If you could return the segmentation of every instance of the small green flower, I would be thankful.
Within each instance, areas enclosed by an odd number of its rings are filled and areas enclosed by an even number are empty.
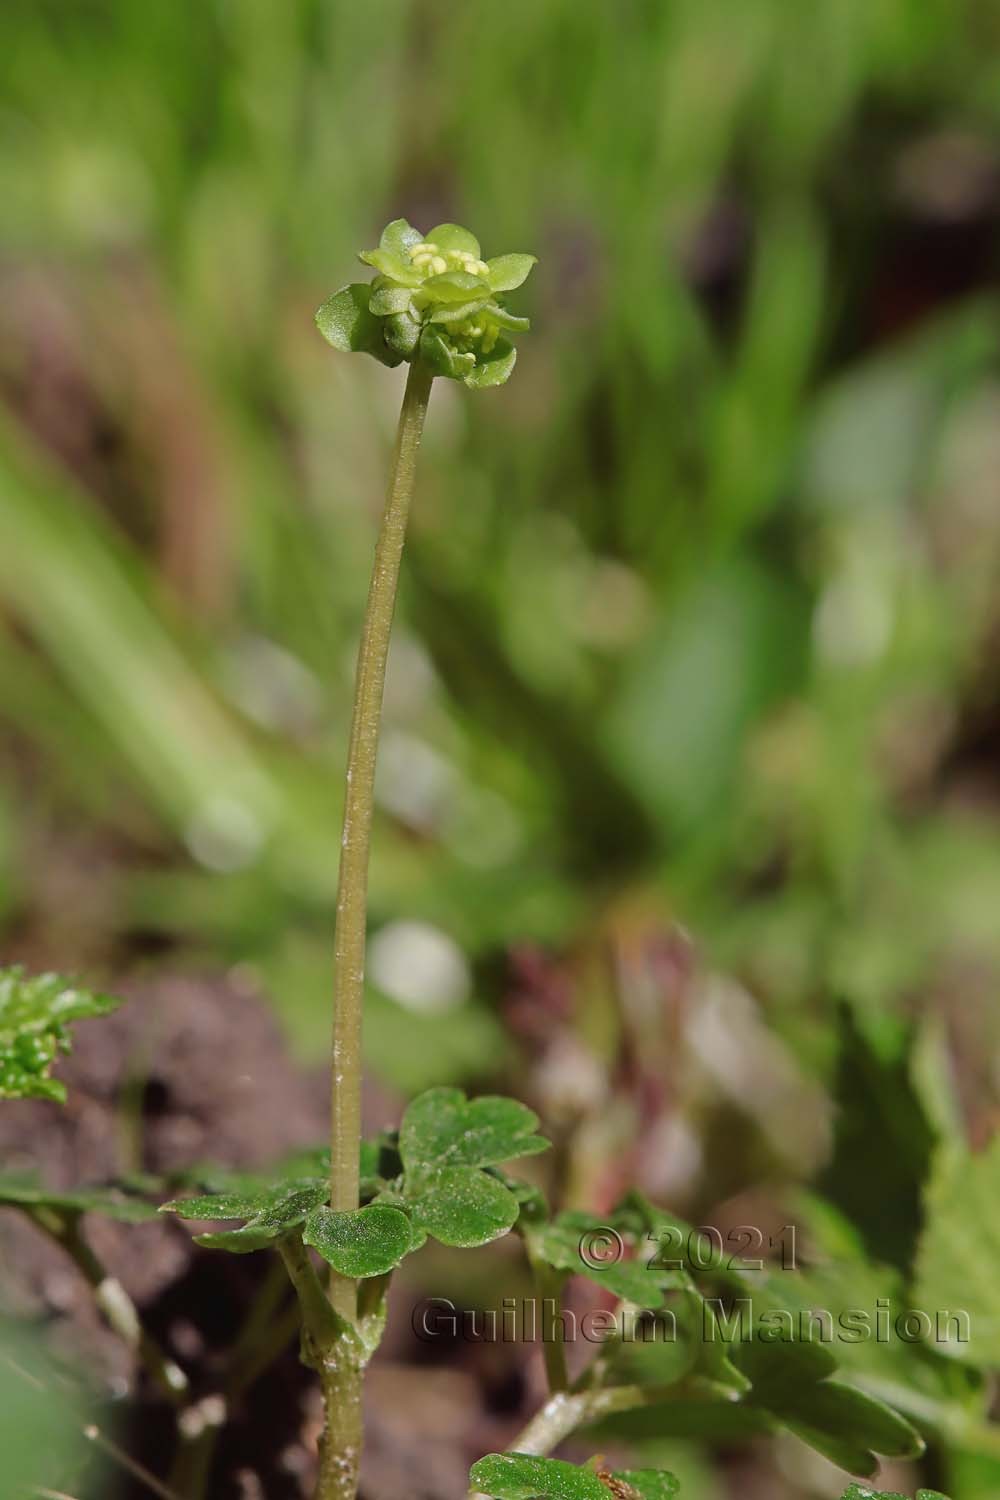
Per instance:
[[[434,374],[460,380],[474,389],[503,384],[511,373],[517,355],[509,336],[529,328],[529,320],[507,312],[501,295],[523,284],[537,258],[527,254],[509,254],[484,262],[477,239],[458,224],[440,224],[424,236],[404,219],[397,219],[384,229],[377,249],[361,253],[360,259],[378,272],[371,284],[353,283],[332,295],[315,316],[320,332],[337,350],[367,352],[390,367],[420,357]]]

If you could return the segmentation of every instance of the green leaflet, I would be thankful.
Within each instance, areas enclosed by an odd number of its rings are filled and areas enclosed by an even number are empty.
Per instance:
[[[28,976],[21,965],[0,969],[0,1098],[17,1099],[35,1097],[65,1101],[66,1086],[50,1077],[50,1069],[57,1057],[70,1049],[68,1025],[79,1020],[105,1015],[115,1010],[122,1002],[116,998],[79,988],[72,979],[52,973]]]
[[[386,1274],[394,1268],[414,1246],[411,1222],[405,1213],[392,1206],[373,1204],[353,1212],[335,1212],[323,1204],[308,1215],[303,1233],[305,1243],[314,1247],[335,1270],[348,1277],[365,1278]]]
[[[1000,1286],[995,1269],[1000,1258],[1000,1219],[996,1213],[1000,1194],[1000,1134],[977,1156],[945,1146],[936,1156],[925,1192],[925,1227],[918,1243],[914,1293],[915,1306],[966,1315],[971,1335],[967,1342],[938,1343],[939,1351],[983,1365],[1000,1366]]]
[[[534,1112],[515,1100],[498,1096],[483,1096],[469,1101],[460,1089],[443,1087],[429,1090],[417,1097],[405,1111],[399,1134],[399,1151],[407,1174],[430,1167],[461,1166],[483,1167],[538,1153],[548,1148],[550,1142],[536,1133],[538,1119]]]
[[[628,1500],[628,1490],[639,1500],[667,1500],[678,1493],[678,1482],[669,1472],[656,1470],[605,1471],[560,1460],[513,1452],[488,1454],[473,1465],[470,1471],[470,1488],[501,1500],[534,1500],[537,1496],[549,1500],[608,1500],[609,1495],[617,1495],[620,1500]]]
[[[270,1189],[256,1192],[248,1190],[171,1201],[162,1206],[161,1212],[173,1212],[185,1220],[215,1220],[242,1219],[246,1221],[240,1229],[205,1233],[195,1236],[196,1243],[208,1248],[222,1249],[237,1253],[248,1253],[268,1246],[302,1226],[312,1210],[322,1204],[328,1196],[329,1188],[326,1180],[305,1178],[280,1182]]]

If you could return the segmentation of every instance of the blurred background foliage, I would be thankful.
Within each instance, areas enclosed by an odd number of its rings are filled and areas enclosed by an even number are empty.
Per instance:
[[[627,0],[605,7],[553,0],[455,6],[440,0],[206,0],[195,8],[167,0],[7,0],[0,23],[0,398],[0,758],[0,921],[11,956],[112,972],[150,963],[237,970],[268,995],[302,1058],[319,1061],[325,1044],[340,794],[353,660],[401,375],[329,352],[311,316],[390,217],[472,224],[488,254],[530,249],[541,261],[518,303],[535,321],[510,387],[478,398],[440,382],[434,394],[391,668],[373,871],[370,1050],[373,1072],[397,1090],[494,1075],[524,1042],[510,1018],[526,995],[570,991],[577,1074],[549,1050],[543,1104],[600,1090],[579,1059],[608,1058],[610,1015],[697,1011],[686,1045],[715,1092],[709,1121],[691,1070],[664,1062],[673,1107],[655,1147],[672,1152],[662,1181],[716,1202],[754,1175],[729,1147],[711,1175],[711,1125],[754,1118],[755,1168],[807,1176],[830,1155],[831,1102],[867,1071],[874,1109],[888,1070],[975,1142],[997,1121],[1000,655],[1000,326],[997,321],[1000,9],[989,0]],[[883,1139],[888,1171],[901,1157],[876,1109],[854,1147]],[[826,1170],[833,1197],[848,1138],[841,1130]]]

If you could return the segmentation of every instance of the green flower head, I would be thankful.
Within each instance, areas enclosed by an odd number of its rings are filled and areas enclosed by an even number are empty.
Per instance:
[[[367,352],[391,368],[403,361],[422,360],[434,374],[460,380],[473,389],[504,384],[517,358],[510,337],[529,328],[529,320],[507,312],[501,295],[522,285],[537,258],[527,254],[510,254],[483,261],[478,240],[460,225],[439,224],[425,236],[401,218],[384,229],[377,249],[361,253],[360,259],[378,273],[370,284],[354,283],[333,294],[320,308],[315,318],[321,333],[337,350]]]

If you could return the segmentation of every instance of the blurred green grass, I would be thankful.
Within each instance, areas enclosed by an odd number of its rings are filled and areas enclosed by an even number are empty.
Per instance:
[[[997,425],[996,207],[1000,12],[978,0],[698,0],[636,0],[603,10],[557,0],[512,0],[501,10],[417,0],[207,3],[10,1],[1,16],[0,495],[4,780],[0,843],[8,944],[60,944],[90,963],[165,940],[194,958],[255,965],[305,1052],[320,1048],[352,660],[399,376],[330,354],[312,330],[312,312],[390,216],[472,223],[489,253],[530,248],[542,259],[524,300],[536,323],[512,386],[490,399],[435,391],[390,685],[373,878],[373,925],[405,913],[447,933],[470,962],[476,993],[456,1073],[482,1048],[492,960],[516,941],[569,945],[609,906],[636,898],[691,925],[714,958],[751,978],[800,1045],[801,1010],[835,991],[860,1002],[873,1029],[958,951],[995,969],[996,780],[979,775],[976,749],[996,707]],[[67,902],[48,861],[69,844],[89,898]],[[412,1038],[384,1066],[395,1081],[413,1081]],[[397,1033],[389,1000],[376,1063]]]

